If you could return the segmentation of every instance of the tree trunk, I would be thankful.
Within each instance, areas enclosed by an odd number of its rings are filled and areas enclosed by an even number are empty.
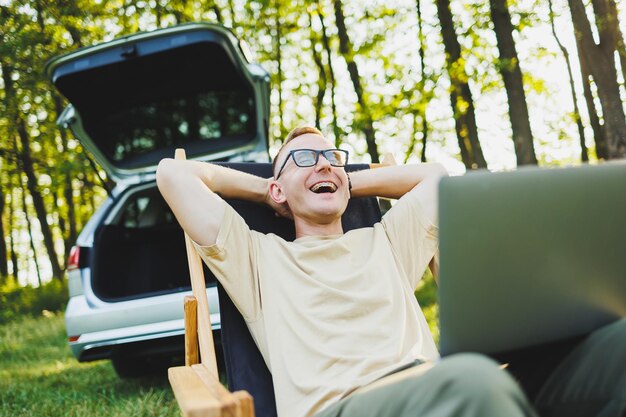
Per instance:
[[[38,282],[38,286],[41,287],[42,285],[42,280],[41,275],[36,248],[34,242],[34,237],[32,231],[32,224],[28,212],[28,208],[26,202],[26,191],[22,186],[21,190],[22,202],[22,209],[26,220],[27,226],[27,230],[29,238],[30,245],[33,255],[33,261],[34,261],[37,274]]]
[[[7,196],[5,194],[3,190],[3,183],[0,187],[0,286],[3,283],[8,275],[8,267],[7,246],[6,246],[4,222],[3,223],[5,206]]]
[[[45,2],[38,0],[36,0],[31,2],[31,6],[34,6],[34,8],[36,12],[35,16],[36,16],[37,25],[39,26],[39,29],[43,34],[45,29],[44,19],[43,15],[42,10],[45,6]]]
[[[75,244],[78,235],[76,221],[76,213],[73,195],[72,181],[74,176],[72,170],[68,168],[64,173],[63,197],[67,208],[67,218],[69,229],[69,234],[64,234],[65,260],[69,259],[69,253],[73,244]],[[67,133],[64,129],[60,129],[61,147],[63,155],[68,155],[68,142]],[[60,115],[63,108],[60,97],[55,94],[54,97],[54,105],[57,116]]]
[[[574,110],[574,117],[577,125],[581,150],[581,158],[582,162],[588,162],[588,154],[585,139],[584,129],[577,102],[575,85],[572,73],[569,55],[567,50],[560,40],[556,32],[554,21],[554,15],[552,5],[552,0],[548,0],[550,21],[552,33],[564,57],[568,73],[570,88]]]
[[[404,159],[404,163],[406,164],[412,155],[415,149],[415,146],[417,142],[418,124],[418,112],[413,110],[412,115],[412,129],[409,144],[405,152]]]
[[[5,101],[9,108],[9,112],[17,128],[17,132],[22,148],[19,152],[16,143],[14,143],[15,154],[20,163],[20,167],[26,175],[27,179],[27,184],[38,219],[51,266],[53,277],[60,280],[62,279],[62,271],[58,259],[54,245],[54,240],[51,228],[47,221],[47,214],[42,196],[37,187],[37,180],[30,151],[30,138],[27,131],[25,122],[18,112],[16,105],[15,91],[12,78],[12,67],[5,62],[1,62],[2,73],[5,89]]]
[[[364,133],[368,149],[372,162],[376,163],[379,162],[379,154],[375,140],[375,132],[373,126],[373,119],[364,91],[356,62],[354,61],[353,52],[353,47],[346,29],[341,0],[333,0],[336,22],[338,33],[340,51],[346,62],[348,70],[357,98],[360,112],[363,118],[360,130]]]
[[[418,83],[418,87],[414,92],[414,97],[418,92],[420,95],[418,108],[412,107],[411,111],[412,117],[412,132],[409,144],[405,153],[404,162],[406,164],[414,152],[418,139],[418,131],[422,132],[422,148],[420,154],[420,158],[421,162],[426,162],[426,148],[429,128],[426,117],[426,110],[428,102],[426,98],[425,83],[426,78],[425,65],[425,47],[424,49],[425,39],[423,33],[423,23],[420,0],[416,0],[416,7],[418,30],[418,49],[420,68],[420,79]],[[418,120],[421,116],[421,127],[418,126]]]
[[[214,0],[213,2],[212,0],[210,7],[211,10],[215,13],[217,22],[222,25],[224,24],[222,13],[219,7]]]
[[[611,30],[614,31],[615,49],[618,53],[620,60],[620,64],[622,72],[623,78],[626,83],[626,46],[623,35],[620,28],[619,23],[619,12],[616,4],[614,0],[608,0],[608,15],[613,18],[610,19],[611,25]]]
[[[466,73],[464,62],[461,58],[461,48],[455,32],[449,0],[437,0],[437,12],[440,22],[446,57],[447,69],[450,79],[450,98],[455,120],[455,128],[460,149],[462,161],[467,169],[485,168],[487,165],[483,155],[478,136],[473,100]]]
[[[604,135],[604,130],[599,118],[593,97],[591,86],[591,74],[583,54],[582,52],[582,48],[579,41],[576,42],[580,66],[583,88],[583,92],[590,122],[594,134],[594,138],[596,157],[599,159],[606,159],[606,141]]]
[[[284,118],[284,110],[282,86],[283,82],[282,60],[281,45],[282,29],[280,19],[280,11],[278,1],[275,1],[274,26],[275,31],[274,42],[274,47],[276,55],[277,69],[276,75],[277,79],[278,105],[279,127],[280,140],[283,141],[287,133],[284,123],[283,116]]]
[[[27,133],[25,124],[23,120],[17,120],[18,133],[22,148],[20,153],[21,165],[24,172],[27,178],[27,185],[37,217],[39,221],[45,247],[47,251],[52,271],[52,274],[55,279],[62,280],[62,272],[54,244],[54,240],[52,230],[47,220],[47,213],[42,196],[38,189],[36,176],[30,152],[30,140]]]
[[[576,37],[580,43],[581,51],[590,72],[597,87],[598,96],[601,103],[604,122],[604,133],[606,140],[606,155],[608,159],[622,158],[626,157],[626,125],[625,116],[619,90],[614,55],[614,42],[606,24],[602,24],[606,19],[606,10],[598,5],[598,1],[593,2],[596,15],[596,21],[600,23],[597,28],[600,36],[600,43],[596,44],[593,37],[591,26],[586,14],[584,5],[581,0],[568,0]]]
[[[177,25],[180,24],[184,23],[186,20],[185,16],[185,12],[187,4],[187,0],[180,0],[181,6],[179,11],[175,5],[170,9],[173,16]]]
[[[82,229],[92,215],[94,211],[88,203],[89,199],[95,194],[94,190],[96,187],[95,181],[84,171],[78,173],[78,178],[80,182],[78,190],[78,202],[77,207],[83,208],[77,214],[77,230],[82,230]]]
[[[83,46],[82,34],[81,33],[78,29],[78,28],[72,25],[66,25],[65,28],[68,32],[73,41],[74,47],[79,48]],[[157,20],[157,25],[159,21],[160,20]],[[157,19],[159,19],[158,16]]]
[[[155,5],[152,10],[154,14],[157,28],[161,28],[163,24],[163,7],[161,4],[161,0],[155,0]]]
[[[318,70],[318,82],[317,80],[318,90],[314,103],[315,113],[315,126],[319,128],[323,104],[323,100],[325,96],[327,85],[327,80],[326,71],[322,61],[322,59],[316,48],[318,44],[318,40],[313,29],[312,14],[308,12],[310,31],[311,49],[313,60]]]
[[[14,223],[13,225],[15,211],[14,204],[14,190],[11,189],[10,193],[9,212],[9,229],[10,243],[9,241],[10,249],[10,255],[12,266],[12,275],[17,282],[19,269],[18,264],[17,254],[15,249],[14,232]]]
[[[62,197],[59,186],[53,178],[51,186],[51,193],[53,204],[53,210],[57,213],[58,217],[58,227],[61,233],[62,238],[63,242],[63,251],[64,255],[61,259],[60,266],[62,270],[66,270],[67,267],[66,262],[69,257],[70,246],[71,244],[67,238],[67,225],[65,219],[65,213],[62,213],[61,209],[58,204],[58,202]],[[56,193],[59,192],[58,196]]]
[[[499,53],[499,69],[503,79],[509,103],[509,113],[516,156],[518,165],[537,164],[529,118],[521,71],[513,37],[513,28],[506,0],[490,0],[491,16],[494,26]]]
[[[426,78],[425,67],[425,38],[423,32],[423,22],[421,8],[421,0],[416,0],[416,8],[418,24],[419,58],[420,57],[421,83],[424,87]],[[429,127],[426,115],[426,111],[428,102],[425,98],[425,93],[424,88],[422,88],[420,100],[424,103],[423,104],[420,109],[421,110],[422,124],[421,128],[422,134],[422,149],[420,158],[421,162],[426,162],[426,150],[428,139]]]
[[[342,142],[342,135],[338,124],[337,111],[335,97],[335,92],[336,82],[334,73],[332,55],[329,38],[327,34],[323,12],[319,2],[317,10],[321,25],[322,42],[326,53],[327,58],[330,84],[330,88],[331,108],[333,124],[333,131],[335,138],[335,146],[338,148]]]
[[[231,26],[234,30],[238,25],[234,5],[232,0],[228,0],[228,7],[231,19]]]

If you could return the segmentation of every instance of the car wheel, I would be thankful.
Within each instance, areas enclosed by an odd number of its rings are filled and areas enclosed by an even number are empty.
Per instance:
[[[113,367],[117,375],[121,378],[134,378],[157,375],[162,376],[166,375],[168,368],[174,365],[171,357],[157,356],[139,355],[128,352],[120,351],[112,355],[111,359]]]

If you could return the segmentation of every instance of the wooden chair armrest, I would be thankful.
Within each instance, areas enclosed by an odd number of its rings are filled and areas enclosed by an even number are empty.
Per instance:
[[[253,399],[247,391],[238,391],[234,393],[230,393],[207,367],[199,362],[198,336],[197,329],[197,299],[193,296],[185,296],[184,301],[185,345],[185,366],[173,367],[168,370],[169,381],[183,416],[188,417],[254,417]]]
[[[252,397],[245,391],[230,393],[220,382],[215,354],[207,295],[201,260],[193,245],[189,236],[185,233],[185,240],[188,258],[193,296],[186,296],[184,300],[185,346],[185,366],[173,367],[168,370],[169,381],[182,413],[186,417],[254,417],[254,410]],[[176,159],[185,159],[184,149],[176,149]]]
[[[168,375],[170,383],[183,416],[188,417],[254,417],[254,410],[252,397],[245,391],[230,393],[212,374],[203,364],[198,364],[191,366],[182,366],[169,368]]]

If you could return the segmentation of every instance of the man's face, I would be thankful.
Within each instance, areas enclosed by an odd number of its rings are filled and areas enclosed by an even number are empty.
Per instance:
[[[275,200],[287,203],[293,216],[318,224],[327,224],[339,218],[345,210],[350,195],[347,176],[344,167],[333,167],[323,155],[319,155],[316,165],[309,167],[298,167],[290,155],[290,151],[298,149],[305,149],[322,150],[334,148],[332,144],[320,135],[312,134],[305,134],[295,138],[282,149],[278,158],[274,174],[277,175],[280,168],[288,157],[288,159],[278,179],[273,194]]]

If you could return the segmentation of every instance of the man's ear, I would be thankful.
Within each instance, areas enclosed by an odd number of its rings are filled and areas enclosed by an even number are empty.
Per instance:
[[[281,185],[277,181],[273,180],[270,181],[269,190],[269,194],[273,201],[278,204],[282,204],[286,203],[286,196],[283,190]]]

